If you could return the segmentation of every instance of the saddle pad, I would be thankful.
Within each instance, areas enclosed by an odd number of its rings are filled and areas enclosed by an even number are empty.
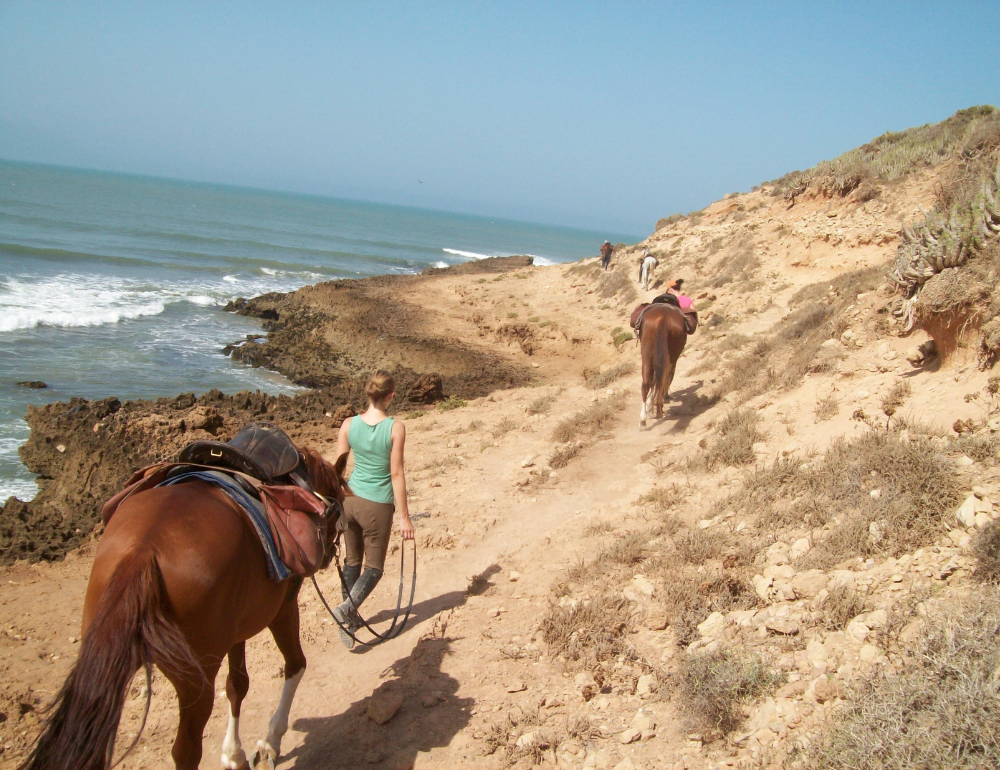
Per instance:
[[[162,482],[156,486],[166,486],[195,481],[201,481],[217,487],[230,497],[246,514],[247,518],[256,532],[265,552],[268,574],[271,580],[280,582],[288,578],[291,573],[279,557],[277,547],[262,503],[250,495],[230,476],[223,472],[203,470],[183,472]]]

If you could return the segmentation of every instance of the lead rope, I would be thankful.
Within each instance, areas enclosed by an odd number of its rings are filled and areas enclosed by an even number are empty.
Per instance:
[[[324,606],[338,627],[358,644],[370,647],[376,646],[399,636],[404,630],[412,611],[417,575],[416,541],[413,541],[413,565],[409,601],[401,623],[397,626],[400,614],[404,584],[405,562],[405,540],[400,550],[401,554],[400,575],[396,608],[392,622],[388,630],[383,635],[376,631],[362,616],[349,591],[347,592],[348,600],[361,623],[374,637],[374,641],[365,641],[358,638],[352,628],[346,627],[337,619],[319,586],[314,575],[310,578]],[[339,558],[338,538],[333,545],[335,562],[342,587],[346,588]]]

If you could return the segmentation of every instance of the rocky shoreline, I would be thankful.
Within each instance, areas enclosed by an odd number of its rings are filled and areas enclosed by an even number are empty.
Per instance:
[[[100,508],[136,468],[170,457],[186,444],[198,439],[228,439],[244,425],[255,420],[275,422],[297,441],[322,445],[344,418],[363,406],[363,385],[370,370],[387,367],[396,375],[399,394],[395,410],[420,408],[450,396],[473,398],[529,382],[530,370],[510,364],[486,348],[438,332],[426,309],[409,304],[399,296],[406,288],[452,274],[496,274],[532,265],[531,256],[484,260],[444,269],[431,268],[416,276],[382,276],[317,284],[286,294],[273,293],[232,303],[227,310],[263,320],[266,336],[254,335],[228,352],[238,361],[279,371],[294,382],[315,390],[294,396],[271,396],[257,392],[188,394],[154,400],[76,399],[29,408],[26,419],[31,429],[29,440],[18,450],[23,463],[38,476],[39,492],[30,503],[10,497],[0,510],[0,566],[23,558],[31,562],[59,560],[90,537],[100,521]]]

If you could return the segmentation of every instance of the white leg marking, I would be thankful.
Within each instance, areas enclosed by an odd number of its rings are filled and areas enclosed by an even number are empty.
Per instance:
[[[268,770],[274,770],[276,761],[280,755],[280,746],[282,738],[287,731],[290,708],[298,685],[304,673],[305,668],[290,679],[286,679],[281,694],[278,705],[270,720],[268,734],[265,740],[258,741],[254,764],[258,768],[263,759]]]
[[[241,745],[239,734],[239,716],[233,716],[231,710],[225,738],[222,747],[221,765],[224,770],[240,770],[247,767],[247,757]]]

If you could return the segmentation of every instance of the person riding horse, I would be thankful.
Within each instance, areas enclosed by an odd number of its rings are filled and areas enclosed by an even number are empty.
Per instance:
[[[601,263],[602,269],[606,271],[609,267],[612,255],[614,251],[614,248],[607,239],[603,244],[600,251],[602,256]]]
[[[640,258],[640,264],[639,283],[642,284],[644,290],[648,289],[649,283],[652,277],[653,270],[658,266],[658,260],[653,256],[647,247]]]

